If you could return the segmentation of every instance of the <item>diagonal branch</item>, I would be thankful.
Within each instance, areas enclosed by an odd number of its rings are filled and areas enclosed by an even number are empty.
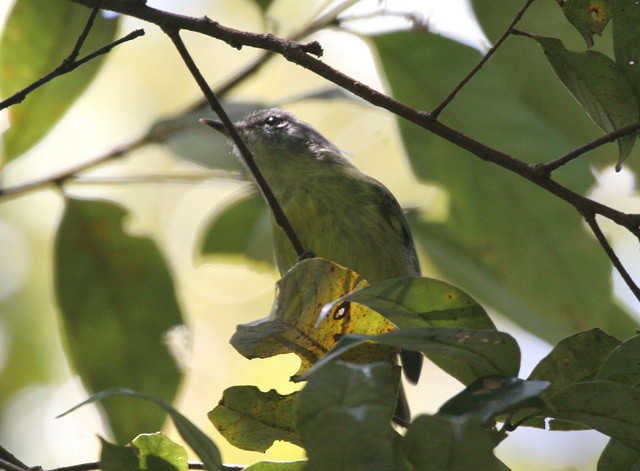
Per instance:
[[[212,109],[220,118],[243,158],[265,198],[277,223],[285,232],[299,257],[303,257],[307,253],[263,175],[259,169],[251,152],[242,139],[216,96],[209,86],[197,67],[180,36],[178,30],[164,29],[165,33],[170,37],[184,62],[203,93],[209,102]]]
[[[436,119],[444,109],[457,95],[460,90],[469,82],[500,47],[505,40],[512,34],[514,28],[528,9],[534,0],[527,0],[525,4],[516,15],[506,30],[497,41],[481,59],[478,63],[457,85],[454,89],[435,109],[431,111],[431,115]]]
[[[621,276],[636,298],[640,301],[640,289],[631,277],[625,268],[608,242],[599,225],[596,220],[595,215],[591,213],[584,216],[587,223],[595,235],[597,239],[614,266]]]

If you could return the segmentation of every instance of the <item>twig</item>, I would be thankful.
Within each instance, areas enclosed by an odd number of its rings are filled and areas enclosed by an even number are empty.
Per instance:
[[[14,196],[41,188],[52,183],[60,185],[70,178],[81,172],[93,167],[122,156],[126,153],[144,144],[144,141],[138,141],[133,145],[125,145],[114,149],[108,153],[89,161],[83,163],[53,175],[34,180],[23,184],[18,184],[4,188],[0,187],[0,199],[6,197]]]
[[[65,61],[74,62],[78,55],[89,33],[93,26],[96,17],[100,10],[102,0],[97,0],[95,5],[91,12],[91,13],[83,30],[79,36],[74,47],[72,51]]]
[[[605,144],[612,142],[620,138],[638,131],[640,128],[640,123],[636,123],[625,127],[610,133],[580,147],[553,161],[543,164],[539,164],[534,167],[548,175],[562,166],[590,151]]]
[[[298,237],[268,184],[256,164],[251,152],[241,138],[238,132],[215,95],[200,72],[180,37],[178,30],[172,29],[164,29],[165,33],[170,37],[183,60],[203,93],[209,102],[213,111],[218,115],[225,126],[243,158],[265,198],[274,216],[275,221],[285,232],[299,257],[304,256],[307,252]]]
[[[512,34],[515,26],[520,20],[534,0],[527,0],[525,4],[522,8],[516,15],[513,20],[505,31],[495,44],[491,47],[478,63],[457,85],[453,90],[435,109],[431,111],[431,115],[436,119],[444,109],[455,97],[458,93],[469,81],[484,65],[500,47],[505,40]]]
[[[158,174],[132,175],[112,177],[96,177],[78,176],[74,175],[69,177],[66,182],[75,185],[128,185],[165,183],[174,184],[190,184],[207,181],[214,179],[232,180],[240,182],[247,182],[247,179],[243,177],[238,173],[210,171],[200,174]]]
[[[68,57],[64,59],[58,67],[49,73],[0,103],[0,110],[22,102],[28,94],[57,77],[69,73],[87,62],[101,55],[108,53],[115,47],[123,43],[144,35],[144,30],[140,29],[136,30],[117,40],[109,44],[104,46],[79,60],[75,60],[88,34],[97,13],[100,7],[100,1],[94,7],[91,15],[73,50]]]
[[[620,261],[604,235],[593,213],[588,213],[584,215],[585,220],[595,235],[597,239],[614,266],[637,299],[640,300],[640,289],[631,277]]]

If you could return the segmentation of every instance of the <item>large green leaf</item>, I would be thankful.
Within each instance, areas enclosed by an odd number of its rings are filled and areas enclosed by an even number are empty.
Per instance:
[[[376,336],[349,334],[342,337],[331,351],[314,365],[309,374],[326,365],[349,350],[365,342],[374,342],[403,349],[422,352],[446,372],[465,384],[469,384],[478,379],[491,375],[517,375],[520,364],[520,353],[518,345],[512,337],[505,333],[494,330],[479,330],[442,327],[415,327],[402,329]]]
[[[616,440],[611,439],[603,451],[598,461],[597,471],[637,471],[640,467],[640,450],[634,449],[635,448],[623,444]]]
[[[311,376],[308,383],[299,395],[296,407],[297,427],[309,459],[308,466],[304,469],[315,470],[360,469],[403,469],[398,466],[399,458],[395,451],[399,437],[390,424],[394,410],[397,392],[395,386],[399,378],[399,371],[386,363],[378,363],[359,365],[336,362],[328,365]]]
[[[640,335],[635,335],[611,351],[598,372],[595,379],[606,381],[614,381],[623,383],[635,387],[640,383]]]
[[[638,123],[640,117],[636,97],[623,72],[611,58],[599,52],[594,51],[578,52],[568,51],[560,40],[554,38],[535,36],[536,40],[541,46],[549,62],[560,79],[589,115],[607,134],[628,126]],[[630,154],[636,139],[636,134],[630,134],[617,140],[619,149],[617,170]]]
[[[183,323],[170,272],[159,250],[151,240],[126,235],[122,227],[125,210],[111,203],[72,199],[68,200],[55,242],[55,290],[70,359],[87,387],[95,392],[114,387],[123,387],[154,394],[169,403],[174,399],[181,379],[181,373],[163,341],[164,334],[173,327]],[[126,443],[139,433],[160,430],[166,415],[156,408],[141,408],[130,401],[116,400],[104,404],[112,430],[119,442]]]
[[[572,421],[592,428],[617,440],[622,443],[640,451],[640,391],[625,384],[605,381],[591,381],[573,384],[551,397],[549,401],[553,409],[548,416],[565,421]],[[555,429],[555,419],[549,422],[550,429]],[[563,426],[559,430],[565,430]]]
[[[613,44],[616,61],[628,80],[635,92],[637,98],[640,102],[640,30],[637,28],[640,21],[640,11],[634,1],[617,0],[612,2],[613,16]]]
[[[70,54],[89,17],[90,10],[80,5],[66,1],[34,0],[17,0],[5,26],[0,43],[0,95],[7,98],[53,70]],[[82,93],[94,78],[106,56],[104,55],[85,64],[68,74],[57,78],[30,94],[23,103],[13,106],[9,110],[11,128],[4,133],[5,159],[11,160],[19,156],[44,136]],[[105,17],[99,13],[80,53],[81,57],[112,41],[115,35],[119,17]]]
[[[439,471],[443,470],[454,471],[480,470],[489,471],[502,471],[509,469],[494,456],[493,450],[499,442],[497,434],[489,430],[476,418],[462,419],[437,414],[433,416],[422,415],[415,419],[402,442],[402,452],[415,470],[428,471]]]
[[[344,296],[324,306],[322,313],[327,313],[337,305],[346,301],[358,303],[368,307],[383,315],[400,328],[423,326],[458,327],[474,329],[495,329],[494,325],[484,309],[472,298],[465,292],[450,284],[439,280],[423,277],[407,277],[380,281],[351,292]]]
[[[578,214],[565,203],[516,176],[471,156],[459,148],[409,123],[400,121],[402,137],[414,168],[419,177],[442,185],[450,194],[449,218],[442,224],[414,221],[414,235],[441,271],[457,285],[493,306],[531,332],[551,341],[556,341],[578,330],[599,326],[617,335],[629,336],[637,324],[612,301],[611,267],[600,247],[585,231]],[[497,67],[488,66],[481,71],[442,114],[443,121],[489,145],[531,162],[541,161],[570,149],[575,141],[568,138],[509,84],[507,71],[503,72]],[[375,44],[394,97],[422,109],[431,110],[481,58],[477,52],[454,42],[422,32],[402,32],[375,37]],[[587,165],[580,164],[561,180],[579,190],[586,190],[593,179]]]

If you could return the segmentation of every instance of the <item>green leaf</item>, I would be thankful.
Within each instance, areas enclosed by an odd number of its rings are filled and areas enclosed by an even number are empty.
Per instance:
[[[90,13],[89,9],[71,2],[52,2],[48,0],[17,0],[5,25],[0,43],[0,95],[7,98],[55,69],[72,52],[78,37],[84,28]],[[10,128],[3,134],[6,162],[15,159],[44,137],[92,81],[105,59],[104,55],[85,64],[68,74],[58,77],[32,93],[23,102],[9,109]],[[98,13],[91,30],[80,52],[80,58],[113,40],[117,29],[118,17],[108,18]]]
[[[465,384],[469,384],[480,378],[492,375],[517,375],[519,369],[520,353],[518,346],[514,339],[507,334],[493,330],[478,330],[441,327],[402,328],[386,334],[373,336],[349,334],[342,337],[332,350],[313,366],[308,374],[312,374],[317,370],[325,366],[348,350],[364,342],[374,342],[413,351],[420,351],[449,374]]]
[[[638,101],[624,74],[615,62],[605,55],[594,51],[578,52],[568,51],[559,39],[537,36],[536,40],[541,46],[552,67],[562,82],[583,107],[596,124],[607,133],[638,123],[640,116],[638,108]],[[635,143],[636,135],[631,134],[618,139],[619,155],[617,166],[618,170],[631,151]]]
[[[528,380],[545,380],[551,382],[551,386],[542,394],[542,398],[547,398],[556,393],[575,383],[593,380],[611,352],[622,343],[617,339],[608,335],[600,329],[591,329],[593,330],[578,333],[560,341],[547,356],[540,361],[529,376]]]
[[[438,413],[459,416],[476,416],[483,422],[487,422],[494,417],[501,414],[524,408],[539,407],[542,403],[539,398],[540,394],[552,384],[547,381],[528,381],[513,377],[484,377],[471,384],[463,391],[450,399],[442,405]]]
[[[414,217],[411,221],[413,235],[443,276],[482,302],[492,306],[527,330],[554,343],[576,331],[598,326],[620,337],[630,335],[638,324],[612,300],[611,265],[598,244],[586,233],[580,216],[568,205],[517,176],[470,156],[467,152],[412,124],[399,120],[403,141],[417,176],[445,188],[449,194],[448,218],[440,223],[427,223]],[[561,155],[593,138],[596,126],[579,112],[579,108],[557,82],[534,47],[523,38],[513,38],[465,88],[441,116],[445,122],[493,147],[531,163]],[[394,98],[424,110],[433,109],[481,58],[477,51],[449,40],[422,32],[411,31],[378,36],[373,39]],[[559,173],[557,179],[579,192],[586,192],[594,181],[589,162],[578,159],[569,172]],[[518,6],[476,1],[476,6],[491,10],[482,17],[496,20],[492,27],[503,32]],[[539,23],[543,26],[553,17],[552,13]],[[595,155],[607,158],[605,149]],[[550,2],[550,7],[557,13],[557,6]]]
[[[217,471],[223,469],[220,454],[217,448],[210,438],[201,431],[185,417],[170,405],[159,398],[152,396],[125,389],[113,389],[100,392],[65,412],[58,417],[64,416],[83,406],[114,396],[129,396],[140,399],[153,404],[164,410],[171,418],[179,434],[186,443],[197,455],[209,471]]]
[[[557,344],[549,354],[538,363],[529,376],[528,380],[543,380],[551,382],[551,386],[541,393],[540,397],[545,401],[554,394],[575,383],[593,380],[608,356],[621,342],[617,339],[608,335],[600,329],[591,329],[593,330],[578,333],[564,339]],[[525,425],[545,429],[545,422],[542,417],[526,420]],[[582,429],[574,424],[566,424],[565,428],[569,430]],[[518,421],[521,417],[517,414],[513,421]],[[559,428],[559,420],[555,425]]]
[[[230,203],[213,216],[209,224],[203,232],[204,236],[200,245],[200,255],[215,255],[220,254],[245,255],[258,262],[265,262],[274,265],[272,232],[270,216],[264,200],[258,195],[254,193],[246,197],[242,197]]]
[[[615,348],[611,352],[602,365],[595,378],[598,380],[620,382],[635,387],[640,384],[640,335],[636,335]]]
[[[563,421],[570,421],[587,426],[613,438],[628,446],[640,451],[640,391],[624,384],[605,381],[590,381],[577,383],[569,386],[551,397],[549,401],[553,409],[548,415],[554,419],[549,424],[551,430],[555,429],[556,418]]]
[[[100,469],[104,471],[138,471],[141,469],[139,465],[139,459],[134,448],[122,446],[112,444],[100,437],[100,441],[102,446],[100,460]]]
[[[159,465],[163,467],[162,469],[181,471],[188,471],[188,459],[186,450],[181,446],[171,440],[161,432],[151,434],[142,434],[137,436],[131,443],[139,450],[141,468],[153,471],[160,471]],[[149,460],[162,460],[163,464],[152,465]]]
[[[456,471],[479,470],[487,471],[508,469],[493,455],[493,450],[499,441],[495,432],[487,430],[485,425],[478,419],[474,417],[463,419],[439,415],[430,416],[426,415],[421,415],[414,420],[402,441],[402,451],[407,460],[413,465],[412,469],[424,471]]]
[[[273,389],[265,393],[254,386],[235,386],[225,390],[221,401],[208,415],[209,419],[220,433],[233,445],[244,450],[264,452],[277,440],[281,440],[300,445],[300,441],[295,429],[293,408],[295,404],[297,393],[282,395]]]
[[[165,333],[174,326],[183,324],[170,272],[156,245],[149,239],[129,236],[123,232],[122,224],[126,213],[121,207],[110,203],[75,199],[68,199],[55,241],[55,291],[70,359],[85,385],[93,392],[115,387],[126,387],[153,394],[170,403],[176,395],[182,375],[163,341]],[[125,443],[140,433],[159,430],[166,418],[164,413],[156,409],[139,407],[128,401],[110,401],[104,405],[113,432],[120,443]]]
[[[640,31],[638,27],[640,20],[640,12],[635,2],[618,0],[612,2],[613,16],[613,44],[616,61],[622,71],[633,89],[637,100],[640,101]]]
[[[290,269],[277,284],[277,294],[271,313],[268,317],[238,327],[230,342],[246,358],[264,358],[286,353],[294,353],[301,358],[301,367],[291,380],[297,381],[309,367],[328,352],[345,333],[358,333],[368,335],[390,332],[395,329],[394,325],[375,312],[363,306],[346,302],[337,306],[318,324],[318,319],[322,306],[365,284],[358,274],[327,260],[316,258],[302,261]],[[360,363],[384,360],[393,361],[394,350],[378,345],[365,345],[350,352],[343,359]]]
[[[395,386],[399,379],[399,370],[386,363],[380,363],[357,365],[338,362],[328,365],[311,376],[307,385],[299,394],[296,407],[297,427],[309,460],[306,470],[356,469],[400,469],[396,449],[399,436],[390,425],[395,406],[397,392]]]
[[[611,18],[611,7],[608,0],[579,0],[569,1],[557,0],[564,14],[569,22],[578,30],[585,40],[586,44],[589,48],[593,46],[593,34],[601,35]]]
[[[602,453],[598,461],[597,468],[598,471],[638,471],[640,468],[640,451],[623,444],[616,440],[610,439]]]
[[[407,277],[380,281],[352,292],[326,305],[323,309],[323,313],[330,311],[337,305],[346,301],[353,302],[369,307],[384,316],[400,328],[424,326],[462,327],[480,329],[491,329],[495,327],[485,310],[473,299],[467,294],[458,288],[440,280],[423,277]]]

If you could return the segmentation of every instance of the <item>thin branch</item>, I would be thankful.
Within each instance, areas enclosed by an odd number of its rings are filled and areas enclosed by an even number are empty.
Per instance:
[[[95,6],[94,6],[82,32],[79,36],[74,47],[72,51],[65,61],[74,62],[79,54],[80,51],[93,26],[95,19],[101,8],[101,4],[102,0],[97,0]]]
[[[80,39],[84,40],[83,35],[89,31],[86,26],[83,32],[71,54],[55,69],[48,74],[44,76],[0,103],[0,110],[22,102],[26,97],[30,93],[57,77],[71,72],[85,63],[111,51],[115,47],[123,43],[144,35],[144,30],[140,29],[136,30],[117,40],[109,44],[104,46],[79,60],[75,61],[79,49],[82,45]],[[87,22],[87,26],[91,24]]]
[[[83,163],[53,175],[30,181],[26,183],[0,188],[0,198],[15,196],[26,192],[35,190],[51,184],[63,184],[66,180],[75,176],[81,172],[120,157],[124,155],[128,152],[144,144],[144,141],[137,141],[136,143],[122,146],[114,149],[108,153],[89,161]]]
[[[605,135],[585,145],[578,148],[555,160],[544,164],[540,164],[536,165],[538,170],[549,175],[554,171],[573,160],[590,151],[605,144],[612,142],[620,138],[638,131],[640,130],[640,123],[636,123],[625,127]]]
[[[299,257],[303,257],[307,252],[298,237],[268,184],[255,162],[253,155],[241,138],[238,132],[215,95],[200,72],[180,37],[178,30],[164,29],[165,33],[170,37],[183,60],[203,93],[209,102],[213,111],[218,115],[228,131],[231,138],[237,147],[251,173],[264,196],[274,216],[275,221],[285,232]]]
[[[65,182],[75,185],[124,185],[155,184],[159,183],[168,184],[191,184],[199,182],[210,181],[214,179],[234,180],[240,182],[247,182],[247,179],[242,177],[241,173],[236,173],[221,171],[209,171],[199,174],[160,174],[132,175],[112,177],[103,177],[71,176]]]
[[[522,8],[516,15],[511,23],[502,35],[498,40],[481,59],[475,67],[470,71],[468,75],[463,78],[453,90],[430,114],[435,118],[437,118],[447,105],[455,98],[458,93],[484,65],[501,46],[504,41],[512,34],[516,24],[520,21],[522,17],[534,0],[527,0],[525,4]]]
[[[598,223],[597,223],[595,215],[592,213],[588,213],[584,215],[585,220],[595,235],[598,241],[611,261],[613,265],[619,273],[627,285],[638,300],[640,300],[640,289],[634,281],[620,261],[615,252],[609,244]]]

